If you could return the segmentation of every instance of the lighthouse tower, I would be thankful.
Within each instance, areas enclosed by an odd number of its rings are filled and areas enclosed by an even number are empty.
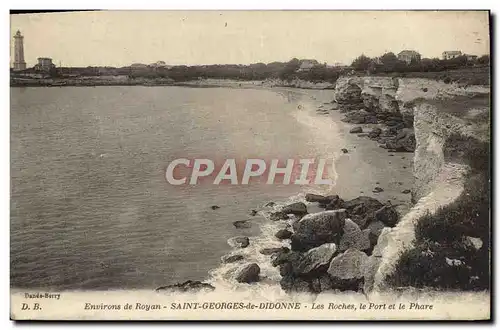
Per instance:
[[[25,70],[26,68],[26,63],[24,60],[24,50],[23,41],[24,37],[21,34],[19,30],[18,30],[14,37],[15,41],[14,58],[14,70],[18,71],[21,70]]]

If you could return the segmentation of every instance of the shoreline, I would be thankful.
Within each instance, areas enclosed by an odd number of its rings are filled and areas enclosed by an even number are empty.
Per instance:
[[[314,83],[307,81],[297,80],[289,82],[282,81],[277,79],[273,80],[247,80],[219,79],[205,79],[175,82],[175,81],[164,79],[135,79],[131,80],[105,79],[97,79],[93,78],[87,79],[59,79],[29,79],[14,81],[10,81],[10,87],[16,88],[29,87],[91,87],[114,86],[133,86],[156,87],[173,87],[206,88],[253,88],[257,89],[277,87],[307,89],[328,89],[333,90],[334,84],[323,81]]]
[[[273,214],[280,213],[287,205],[302,204],[307,208],[307,214],[312,215],[326,210],[315,203],[307,200],[307,194],[336,195],[347,201],[363,197],[375,199],[384,205],[392,205],[401,218],[412,208],[411,195],[402,191],[411,188],[413,179],[412,172],[412,153],[391,153],[379,147],[375,141],[348,133],[352,125],[341,121],[342,114],[338,111],[328,109],[332,107],[333,91],[315,91],[285,87],[277,87],[271,88],[259,87],[278,93],[285,99],[292,99],[297,108],[312,120],[310,130],[324,123],[321,129],[326,132],[331,127],[336,138],[340,144],[335,147],[335,164],[337,180],[328,192],[318,192],[312,187],[305,187],[299,195],[291,196],[286,200],[278,200],[268,201],[275,204],[259,212],[261,219],[259,227],[260,233],[254,237],[248,237],[244,246],[234,246],[221,256],[221,264],[210,271],[204,283],[211,285],[214,290],[238,285],[234,279],[238,272],[250,265],[257,265],[261,278],[256,285],[273,286],[280,292],[286,292],[280,284],[283,279],[283,274],[277,275],[278,269],[273,263],[274,258],[281,253],[287,253],[293,244],[289,238],[276,240],[274,235],[283,230],[289,232],[298,218],[282,221],[273,221]],[[276,249],[274,253],[267,254],[260,251],[267,249]],[[383,127],[383,124],[375,124],[368,127]],[[375,187],[383,188],[383,191],[374,191]],[[349,149],[347,153],[341,152],[343,148]],[[230,262],[224,262],[229,258],[235,258]],[[270,266],[276,269],[270,271]],[[262,267],[265,275],[262,277]],[[256,210],[261,206],[255,205]]]

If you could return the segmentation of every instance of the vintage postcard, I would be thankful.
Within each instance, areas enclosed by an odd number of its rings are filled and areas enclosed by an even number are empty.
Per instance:
[[[491,319],[490,141],[490,12],[479,11],[112,11],[11,14],[10,125],[10,261],[11,319],[16,320],[487,320]]]

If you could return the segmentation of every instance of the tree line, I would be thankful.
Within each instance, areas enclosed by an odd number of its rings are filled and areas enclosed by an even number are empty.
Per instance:
[[[190,66],[182,65],[170,67],[141,66],[137,67],[130,66],[117,68],[109,67],[54,68],[48,74],[54,77],[61,77],[74,75],[83,76],[113,76],[124,75],[132,79],[142,78],[151,79],[161,78],[170,79],[178,82],[202,79],[262,80],[271,79],[279,79],[287,81],[298,79],[314,82],[329,82],[333,83],[342,75],[353,71],[375,73],[439,72],[473,66],[488,66],[491,60],[487,54],[471,61],[466,56],[462,56],[447,60],[425,58],[407,63],[398,59],[394,53],[390,52],[376,58],[371,58],[362,54],[355,59],[350,66],[338,67],[332,67],[314,61],[314,65],[303,70],[300,69],[304,61],[294,58],[287,62],[258,63],[247,65],[202,65]],[[29,69],[25,71],[32,71],[35,69]]]
[[[488,54],[475,59],[470,59],[465,55],[456,57],[451,59],[425,58],[418,60],[413,60],[409,63],[399,60],[395,53],[389,52],[377,58],[372,58],[368,57],[363,54],[356,58],[351,65],[352,69],[356,71],[365,71],[371,73],[387,73],[398,72],[402,73],[407,72],[436,72],[459,69],[461,68],[475,66],[486,66],[490,64],[490,58]]]
[[[175,81],[186,81],[200,79],[221,79],[246,80],[255,80],[278,79],[290,81],[294,79],[300,79],[314,82],[325,81],[335,82],[340,75],[342,70],[338,68],[328,67],[324,64],[315,65],[308,70],[303,71],[299,71],[302,61],[295,58],[287,62],[258,63],[247,65],[218,65],[188,66],[182,65],[169,68],[149,68],[131,69],[128,73],[129,77],[134,78],[147,76],[152,77],[156,77],[169,78]]]

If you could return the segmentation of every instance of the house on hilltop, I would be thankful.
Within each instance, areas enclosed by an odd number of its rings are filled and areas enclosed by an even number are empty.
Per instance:
[[[421,58],[421,54],[413,50],[403,50],[397,55],[398,59],[398,60],[406,62],[408,64],[409,64],[413,61],[419,62]]]
[[[319,62],[316,60],[309,60],[305,59],[307,60],[302,60],[299,69],[298,68],[297,72],[305,72],[309,71],[315,66],[319,65]]]
[[[461,51],[456,50],[454,51],[444,51],[442,54],[442,58],[443,60],[447,60],[462,56],[463,55]]]

